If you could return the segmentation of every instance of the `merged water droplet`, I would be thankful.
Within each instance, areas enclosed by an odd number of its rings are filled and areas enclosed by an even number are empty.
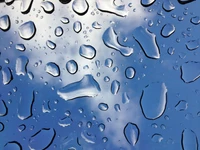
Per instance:
[[[153,4],[156,0],[141,0],[141,4],[145,7],[147,7]]]
[[[78,70],[78,66],[75,60],[69,60],[66,64],[66,68],[69,73],[71,74],[75,74]]]
[[[40,130],[32,136],[31,137],[29,140],[29,148],[32,149],[46,149],[50,146],[53,141],[56,134],[55,130],[52,128],[44,128]]]
[[[73,30],[77,33],[79,33],[82,29],[82,25],[80,21],[75,21],[77,22],[74,22],[73,26]]]
[[[31,39],[32,37],[33,39],[33,35],[34,36],[36,32],[36,28],[34,22],[30,21],[24,23],[18,28],[18,32],[21,38],[27,40]]]
[[[199,40],[191,40],[187,42],[186,45],[187,49],[190,50],[196,50],[199,46]]]
[[[92,23],[92,27],[95,29],[101,29],[102,25],[101,27],[101,24],[100,24],[96,21]]]
[[[79,15],[83,15],[86,14],[89,8],[89,5],[86,0],[74,0],[72,4],[72,7],[73,11]]]
[[[127,67],[125,71],[125,74],[126,78],[130,79],[134,78],[135,74],[135,69],[132,67]]]
[[[56,48],[56,44],[53,42],[49,40],[47,40],[46,43],[47,47],[48,47],[52,50],[54,50]]]
[[[70,126],[73,122],[73,120],[69,117],[65,117],[61,119],[60,118],[58,124],[63,127],[65,127]]]
[[[5,31],[9,30],[10,26],[10,19],[8,15],[3,15],[5,16],[0,17],[0,29],[4,31]]]
[[[163,9],[168,12],[174,10],[175,8],[174,4],[169,0],[164,0],[163,4],[162,5]]]
[[[139,44],[143,50],[146,56],[150,58],[157,59],[161,58],[160,57],[160,52],[159,48],[156,43],[156,38],[155,34],[151,33],[146,29],[148,28],[144,28],[141,26],[139,27],[138,27],[133,31],[133,35],[135,39]]]
[[[93,46],[89,45],[81,45],[79,49],[79,52],[80,56],[81,56],[87,59],[93,59],[96,55],[96,50]]]
[[[0,100],[0,117],[6,116],[8,112],[8,109],[5,102],[3,101],[5,100]]]
[[[129,122],[129,124],[128,122],[124,128],[124,132],[123,130],[124,134],[124,135],[127,141],[130,145],[135,146],[137,144],[139,137],[140,132],[138,126],[136,124]]]
[[[27,68],[26,68],[28,64],[29,61],[27,57],[25,56],[19,56],[16,61],[16,65],[15,70],[16,68],[16,74],[19,75],[24,75],[22,76],[26,75],[27,71]]]
[[[25,51],[26,49],[27,48],[23,45],[25,44],[16,44],[15,49],[21,51]]]
[[[70,22],[68,18],[67,17],[63,17],[62,16],[61,21],[63,24],[68,24]]]
[[[130,99],[127,93],[125,91],[122,95],[122,103],[125,104],[129,103]]]
[[[161,136],[163,135],[158,134],[154,134],[151,139],[152,141],[158,143],[162,142],[162,140],[165,139]]]
[[[185,150],[198,150],[198,140],[196,135],[195,132],[189,129],[184,129],[182,133],[181,143],[182,145],[182,149]]]
[[[111,58],[107,58],[105,61],[105,66],[109,68],[112,67],[113,63],[113,60]]]
[[[55,31],[55,35],[58,37],[62,36],[64,31],[63,30],[61,26],[57,26],[59,27],[56,27]]]
[[[169,24],[165,24],[162,29],[161,31],[161,35],[166,38],[172,35],[175,31],[175,26],[173,24],[167,23]]]
[[[114,30],[113,31],[113,27],[109,27],[103,34],[102,39],[105,45],[110,48],[114,49],[118,51],[124,56],[130,56],[133,52],[133,48],[128,47],[124,46],[123,46],[119,43],[117,39],[118,39],[118,37]]]
[[[51,14],[54,10],[54,4],[52,2],[48,1],[43,1],[42,3],[41,1],[41,6],[45,12]]]
[[[178,111],[184,111],[188,108],[188,104],[187,101],[183,100],[181,100],[175,105],[175,109]]]
[[[5,85],[9,84],[13,79],[12,73],[9,67],[6,67],[2,69],[3,83]]]
[[[58,77],[60,74],[60,70],[59,66],[55,63],[54,62],[50,62],[46,64],[45,69],[46,72],[54,77]]]
[[[97,81],[92,77],[94,76],[87,74],[89,75],[86,75],[79,81],[69,84],[62,88],[57,91],[57,94],[62,98],[65,100],[69,100],[74,99],[80,97],[94,97],[98,95],[101,90],[99,85]]]
[[[22,1],[21,4],[20,8],[21,12],[22,13],[27,14],[25,13],[29,13],[30,10],[33,2],[33,0],[20,0]]]
[[[118,92],[120,88],[120,82],[116,80],[114,80],[111,85],[111,93],[114,95],[116,95]]]
[[[109,108],[109,106],[105,103],[99,103],[98,108],[102,111],[107,111]]]
[[[7,143],[4,145],[4,146],[3,150],[22,150],[22,146],[20,145],[21,144],[16,141],[12,141]]]
[[[166,88],[165,83],[155,82],[157,83],[153,83],[146,86],[142,93],[142,95],[140,101],[142,111],[145,117],[145,118],[153,120],[153,119],[157,119],[157,118],[161,117],[164,112],[166,108],[167,100],[167,86]]]

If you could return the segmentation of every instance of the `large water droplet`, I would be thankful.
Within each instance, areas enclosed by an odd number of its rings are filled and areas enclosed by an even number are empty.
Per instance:
[[[29,61],[27,57],[25,56],[19,56],[16,61],[16,65],[15,70],[16,68],[16,74],[19,75],[26,75],[27,72],[27,68],[26,67]]]
[[[196,135],[195,132],[189,129],[184,129],[182,133],[181,143],[182,145],[182,149],[185,150],[198,150],[198,140]]]
[[[20,98],[19,104],[17,112],[18,112],[18,118],[22,120],[28,119],[28,118],[32,116],[32,109],[34,101],[35,96],[34,95],[34,91],[25,91],[27,92],[23,94]]]
[[[144,28],[140,26],[141,27],[137,27],[133,32],[133,35],[136,40],[139,44],[143,50],[146,56],[150,58],[157,59],[161,58],[160,57],[160,52],[158,47],[156,43],[156,38],[155,34],[151,33],[146,29],[148,28]]]
[[[52,128],[44,128],[40,130],[32,136],[29,140],[29,148],[34,150],[38,149],[39,150],[46,149],[50,146],[54,139],[56,133],[54,129]]]
[[[194,24],[195,25],[196,25],[200,24],[200,17],[198,16],[194,16],[196,17],[192,17],[190,20],[190,22]]]
[[[106,103],[99,103],[98,108],[102,111],[107,111],[109,107]]]
[[[189,61],[185,63],[181,66],[181,77],[184,82],[188,83],[193,82],[199,78],[200,76],[200,62],[190,61]]]
[[[114,14],[119,16],[124,17],[128,15],[128,11],[126,10],[125,5],[121,5],[117,6],[114,4],[113,0],[96,0],[96,5],[99,10],[103,12],[113,13]]]
[[[92,75],[85,75],[81,80],[67,85],[64,87],[58,90],[57,93],[59,96],[65,100],[69,100],[74,99],[80,97],[93,97],[97,96],[100,91],[101,91],[100,87],[98,83],[93,77]]]
[[[4,145],[4,146],[3,150],[22,150],[22,146],[20,145],[21,144],[16,141],[12,141],[7,143]]]
[[[105,66],[109,68],[112,67],[113,63],[113,60],[111,58],[107,58],[105,61]]]
[[[16,50],[23,51],[27,50],[25,49],[27,48],[23,45],[25,44],[16,44],[16,47],[15,45]]]
[[[82,29],[82,25],[80,21],[75,21],[77,22],[74,22],[73,26],[73,30],[77,33],[79,33]]]
[[[8,15],[3,15],[5,16],[0,17],[0,29],[4,31],[5,31],[9,30],[10,26],[10,19]]]
[[[93,59],[96,55],[96,50],[93,46],[89,45],[81,45],[79,50],[79,54],[83,57],[87,59]]]
[[[0,100],[0,117],[7,115],[8,111],[8,109],[5,102],[2,100]]]
[[[65,127],[70,126],[73,122],[73,120],[69,117],[65,117],[61,119],[60,118],[58,124],[63,127]]]
[[[188,108],[188,104],[185,100],[181,100],[176,104],[175,109],[178,111],[183,111],[187,109]]]
[[[154,142],[158,143],[162,142],[163,138],[162,135],[158,134],[155,134],[153,135],[151,140]]]
[[[78,66],[75,60],[69,60],[66,64],[66,68],[69,73],[71,74],[75,74],[78,70]]]
[[[30,39],[34,36],[36,32],[36,28],[34,22],[30,21],[29,21],[27,22],[26,22],[23,24],[18,28],[18,32],[21,38],[26,39],[24,40],[29,40]]]
[[[43,1],[42,3],[41,1],[41,6],[46,13],[52,13],[54,10],[54,4],[52,2],[48,1]]]
[[[56,44],[53,42],[49,40],[48,41],[47,39],[46,44],[51,50],[54,50],[56,48]]]
[[[2,69],[3,83],[5,85],[9,84],[11,82],[13,78],[12,73],[9,67],[6,67]]]
[[[126,78],[131,79],[135,76],[135,69],[132,67],[127,67],[125,71],[125,74]]]
[[[146,7],[151,5],[157,0],[141,0],[141,4]]]
[[[190,50],[196,50],[199,46],[199,40],[191,40],[187,42],[186,45],[187,49]]]
[[[33,0],[20,0],[22,1],[21,4],[20,8],[21,12],[25,14],[25,13],[29,13],[29,12],[31,8],[31,6],[33,2]]]
[[[116,95],[118,92],[120,88],[120,82],[116,80],[114,80],[111,85],[111,93],[114,95]]]
[[[140,102],[142,110],[142,111],[144,115],[147,119],[156,119],[160,117],[161,117],[164,112],[166,108],[167,100],[167,89],[164,83],[156,82],[157,83],[153,83],[146,86],[142,93],[141,99]]]
[[[122,95],[122,103],[125,104],[129,103],[130,99],[127,93],[125,91]]]
[[[133,52],[133,48],[127,47],[120,45],[120,44],[117,39],[118,39],[118,37],[116,33],[115,32],[112,27],[109,27],[103,34],[102,38],[105,45],[110,48],[114,49],[118,51],[124,56],[130,56]]]
[[[139,131],[140,133],[138,126],[136,124],[129,122],[129,124],[128,122],[124,128],[124,135],[126,139],[130,145],[135,146],[137,144],[139,137]]]
[[[59,37],[63,35],[63,31],[62,27],[58,26],[58,28],[57,26],[55,30],[55,34],[58,38]]]
[[[166,38],[172,35],[175,31],[175,26],[173,24],[167,23],[169,24],[165,24],[162,29],[161,31],[161,35]]]
[[[181,4],[186,4],[194,1],[196,0],[179,0],[177,1]]]
[[[162,5],[163,9],[168,12],[173,10],[174,8],[175,10],[175,7],[173,3],[169,0],[164,0],[163,4]]]
[[[73,11],[79,15],[83,15],[86,14],[89,8],[89,6],[86,0],[74,0],[72,4]]]
[[[60,75],[60,71],[59,67],[56,63],[52,62],[48,62],[50,63],[47,63],[45,67],[45,71],[54,77],[58,77]]]

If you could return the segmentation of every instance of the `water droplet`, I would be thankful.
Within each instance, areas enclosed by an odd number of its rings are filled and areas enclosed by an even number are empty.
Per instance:
[[[72,4],[72,7],[73,11],[79,15],[83,15],[86,14],[89,8],[89,6],[86,0],[74,0]]]
[[[101,91],[100,87],[98,83],[93,77],[94,76],[87,74],[89,75],[86,75],[79,81],[69,84],[62,88],[57,91],[57,94],[62,98],[65,100],[69,100],[74,99],[80,97],[93,97],[97,96],[100,91]]]
[[[4,31],[5,31],[9,30],[10,26],[10,19],[8,15],[3,15],[5,16],[0,17],[0,29]]]
[[[22,13],[26,14],[27,13],[30,11],[32,3],[33,3],[33,0],[20,0],[22,1],[21,4],[20,8],[21,12]]]
[[[118,51],[124,56],[130,56],[133,52],[133,48],[128,47],[124,46],[123,46],[119,43],[117,39],[118,39],[118,37],[114,30],[113,31],[113,27],[109,27],[103,34],[102,38],[105,45],[108,47]]]
[[[63,24],[68,24],[70,22],[68,18],[67,17],[63,17],[62,16],[61,21]]]
[[[82,25],[80,21],[75,21],[77,22],[74,22],[73,26],[73,30],[77,33],[79,33],[82,29]]]
[[[33,80],[34,76],[32,72],[29,72],[27,73],[30,80]]]
[[[42,106],[42,112],[45,113],[50,113],[51,111],[50,105],[50,101],[46,102],[44,102]]]
[[[21,132],[25,130],[26,128],[27,127],[23,124],[18,127],[19,132]]]
[[[25,49],[27,48],[23,45],[25,44],[16,44],[16,47],[15,45],[16,50],[23,51],[27,50]]]
[[[14,1],[15,0],[5,0],[5,2],[7,5],[11,5]]]
[[[181,143],[182,145],[183,150],[198,150],[198,140],[196,135],[195,132],[189,129],[184,129],[182,133]]]
[[[1,121],[0,123],[0,131],[1,133],[4,129],[4,125]]]
[[[43,1],[42,3],[41,1],[41,6],[45,12],[51,14],[54,10],[54,4],[52,2],[48,1]]]
[[[141,0],[141,4],[145,7],[147,7],[153,4],[156,0]]]
[[[0,117],[6,116],[8,112],[8,109],[5,102],[3,101],[5,100],[0,100]]]
[[[105,82],[109,82],[110,80],[111,79],[107,76],[105,76],[104,79]]]
[[[53,128],[44,128],[40,130],[32,136],[31,137],[29,140],[29,148],[32,149],[47,149],[52,143],[55,137],[56,132],[55,131]]]
[[[69,73],[71,74],[75,74],[78,70],[78,66],[75,60],[69,60],[66,64],[66,68]]]
[[[175,51],[175,48],[171,47],[169,47],[167,52],[168,52],[169,55],[173,55]]]
[[[186,4],[194,1],[196,0],[179,0],[177,1],[181,4]]]
[[[190,22],[194,24],[194,25],[198,25],[200,22],[200,17],[198,16],[194,16],[196,17],[192,17],[190,20]]]
[[[58,26],[58,28],[57,26],[55,30],[55,34],[58,38],[59,37],[63,35],[63,31],[62,27]]]
[[[63,4],[67,4],[72,1],[70,0],[58,0]]]
[[[111,93],[114,95],[116,95],[118,92],[120,88],[120,82],[116,80],[114,80],[111,85]]]
[[[81,132],[81,136],[83,140],[87,143],[91,144],[95,144],[96,140],[96,136],[88,133],[85,129],[84,131]]]
[[[95,29],[101,29],[102,25],[101,27],[101,24],[100,24],[96,21],[92,23],[92,27]]]
[[[151,33],[146,29],[148,28],[144,28],[140,26],[141,27],[138,27],[133,31],[133,35],[135,39],[139,44],[143,50],[146,56],[150,58],[157,59],[161,58],[160,57],[160,52],[159,48],[156,43],[156,35],[152,33]]]
[[[107,137],[103,137],[102,140],[105,144],[108,140],[108,138]]]
[[[93,59],[96,55],[96,50],[93,46],[89,45],[81,45],[79,51],[80,56],[81,56],[87,59]]]
[[[113,60],[111,58],[107,58],[105,61],[105,66],[109,68],[112,67],[113,63]]]
[[[47,39],[46,44],[51,50],[54,50],[56,48],[56,44],[53,42],[49,40],[48,41]]]
[[[15,70],[16,68],[16,74],[19,75],[24,75],[22,76],[26,75],[27,71],[27,68],[26,68],[28,64],[29,61],[27,57],[25,56],[19,56],[16,61],[16,65]]]
[[[60,118],[58,124],[63,127],[66,127],[71,125],[73,121],[70,117],[65,117],[61,119]]]
[[[99,103],[98,108],[102,111],[107,111],[109,108],[109,106],[105,103]]]
[[[36,32],[36,28],[34,22],[30,21],[29,21],[27,22],[26,22],[23,24],[18,28],[18,32],[21,38],[27,40],[31,39],[35,34]]]
[[[175,31],[175,26],[173,24],[167,23],[169,24],[165,24],[162,29],[161,31],[161,35],[166,38],[172,35]]]
[[[7,143],[4,145],[4,146],[3,150],[22,150],[22,146],[20,145],[21,144],[16,141],[12,141]]]
[[[139,131],[140,133],[138,126],[136,124],[129,122],[129,124],[128,122],[124,128],[124,135],[127,141],[130,145],[135,146],[137,144],[139,137],[139,133],[140,135]]]
[[[121,110],[120,105],[118,104],[116,104],[114,105],[115,111],[120,112]]]
[[[162,5],[163,9],[168,12],[174,10],[175,8],[174,4],[169,0],[165,0]]]
[[[99,130],[102,132],[105,130],[105,125],[102,123],[98,125]]]
[[[154,142],[158,143],[162,142],[163,138],[162,135],[158,134],[155,134],[153,135],[151,140]]]
[[[2,69],[3,83],[5,85],[9,84],[11,82],[13,78],[12,73],[9,67],[6,67]]]
[[[185,100],[181,100],[176,104],[175,109],[178,111],[184,111],[188,108],[188,104]]]
[[[125,71],[125,74],[126,78],[130,79],[134,78],[135,74],[135,69],[132,67],[127,67]]]
[[[60,74],[60,70],[58,65],[57,64],[53,62],[50,62],[46,64],[45,69],[46,72],[54,77],[58,77]]]
[[[122,95],[122,103],[125,104],[129,103],[130,99],[127,93],[125,91]]]
[[[186,45],[187,49],[190,50],[196,50],[199,46],[199,40],[191,40],[187,42]]]
[[[140,104],[142,109],[143,115],[144,113],[145,118],[152,120],[161,117],[164,112],[166,108],[167,100],[167,89],[165,85],[165,83],[155,82],[157,83],[153,83],[146,86],[142,93],[141,99],[140,100]]]

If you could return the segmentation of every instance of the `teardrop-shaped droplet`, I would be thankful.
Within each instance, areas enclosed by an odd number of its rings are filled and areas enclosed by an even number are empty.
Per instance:
[[[167,23],[169,24],[165,24],[162,29],[161,31],[161,35],[166,38],[172,35],[175,31],[175,26],[173,24]]]
[[[107,58],[105,61],[105,66],[109,68],[112,67],[113,63],[113,60],[111,58]]]
[[[75,21],[77,22],[74,22],[73,26],[73,30],[77,33],[79,33],[82,29],[82,25],[80,21]]]
[[[62,16],[61,21],[63,24],[68,24],[70,22],[68,18],[67,17],[63,17]]]
[[[151,139],[153,142],[158,143],[162,142],[162,140],[165,139],[161,136],[163,135],[158,134],[154,134]]]
[[[5,85],[9,84],[11,82],[13,78],[12,73],[9,67],[6,67],[2,69],[3,83]]]
[[[26,22],[23,24],[18,28],[18,32],[21,38],[27,40],[31,39],[35,34],[36,32],[36,28],[34,22],[30,21],[29,21],[27,22]]]
[[[129,124],[128,122],[124,128],[124,135],[127,141],[130,145],[135,146],[137,144],[139,137],[139,133],[140,135],[139,131],[140,133],[138,126],[136,124],[129,122]]]
[[[8,109],[5,102],[2,100],[0,100],[0,117],[7,115],[8,111]]]
[[[196,0],[179,0],[177,1],[181,4],[186,4],[194,1]]]
[[[111,85],[111,93],[114,95],[116,95],[118,92],[120,88],[120,82],[116,80],[114,80]]]
[[[54,4],[52,2],[48,1],[43,1],[42,3],[41,1],[41,6],[45,12],[51,14],[54,10]]]
[[[126,78],[130,79],[134,78],[135,74],[135,69],[132,67],[127,67],[125,71],[125,74]]]
[[[187,42],[186,45],[187,49],[190,50],[197,50],[195,49],[199,48],[199,40],[191,40]]]
[[[178,111],[184,111],[188,108],[188,104],[187,101],[183,100],[181,100],[176,104],[175,109]]]
[[[63,127],[67,127],[71,125],[73,122],[73,120],[69,117],[65,117],[61,119],[60,118],[58,124]]]
[[[58,38],[59,37],[63,35],[63,31],[62,27],[58,26],[55,30],[55,34]]]
[[[46,149],[50,146],[53,141],[55,137],[56,132],[55,131],[53,128],[44,128],[40,130],[32,136],[29,140],[29,145],[30,149],[34,149],[34,150],[38,149],[39,150]]]
[[[101,27],[101,24],[100,24],[96,21],[92,23],[92,27],[95,29],[101,29],[102,25]]]
[[[195,132],[189,129],[184,129],[182,133],[181,143],[182,145],[182,149],[185,150],[198,150],[198,145],[199,147],[198,143],[198,140],[196,135]]]
[[[48,41],[47,39],[46,44],[51,50],[54,50],[56,48],[56,44],[53,42],[49,40]]]
[[[25,13],[29,13],[30,10],[33,2],[33,0],[20,0],[22,1],[21,4],[20,8],[21,12],[22,13],[27,14]]]
[[[19,75],[24,75],[22,76],[26,75],[27,71],[27,68],[26,68],[28,64],[29,61],[27,57],[25,56],[19,56],[16,61],[16,65],[15,70],[16,68],[16,74]]]
[[[73,11],[79,15],[83,15],[86,14],[89,8],[89,5],[86,0],[74,0],[72,4],[72,7]]]
[[[79,51],[80,56],[81,56],[87,59],[93,59],[96,55],[96,50],[93,46],[89,45],[81,45]]]
[[[10,26],[10,19],[8,15],[3,15],[5,16],[0,17],[0,29],[4,31],[5,31],[9,30]]]
[[[106,103],[99,103],[98,108],[102,111],[107,111],[109,107]]]
[[[141,26],[139,27],[138,27],[133,31],[133,35],[136,40],[139,44],[143,50],[146,56],[150,58],[157,59],[161,58],[160,57],[160,52],[159,48],[156,43],[156,35],[152,33],[151,33],[146,29],[148,28],[144,28]]]
[[[122,103],[125,104],[129,103],[130,101],[130,99],[127,93],[125,91],[122,95]]]
[[[141,4],[146,7],[147,7],[153,4],[156,0],[141,0]]]
[[[103,34],[102,38],[105,45],[110,48],[114,49],[118,51],[124,56],[130,56],[133,52],[133,48],[128,47],[124,46],[121,45],[118,41],[118,37],[116,33],[115,32],[112,27],[109,27]]]
[[[3,150],[22,150],[22,146],[20,145],[21,144],[16,141],[12,141],[7,143],[4,145],[4,146]]]
[[[164,0],[163,4],[162,5],[163,9],[168,12],[174,10],[175,8],[174,4],[169,0]]]
[[[140,102],[142,111],[144,115],[147,119],[149,119],[153,120],[158,118],[161,117],[164,112],[166,108],[167,100],[167,89],[164,83],[156,82],[157,83],[153,83],[146,86],[142,93],[142,94]]]
[[[75,74],[78,70],[78,66],[75,60],[69,60],[66,64],[66,68],[69,73],[71,74]]]
[[[16,44],[16,47],[15,45],[16,50],[23,51],[27,50],[25,49],[27,48],[23,45],[25,44]]]
[[[48,63],[47,63],[45,67],[45,71],[54,77],[58,77],[60,74],[60,70],[59,66],[55,63],[54,62],[50,62]]]
[[[200,24],[200,17],[198,16],[194,16],[196,17],[192,17],[190,20],[190,22],[194,24],[195,25],[196,25]]]

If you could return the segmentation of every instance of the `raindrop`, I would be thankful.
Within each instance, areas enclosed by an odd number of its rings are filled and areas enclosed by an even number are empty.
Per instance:
[[[50,62],[46,64],[45,69],[46,72],[54,77],[58,77],[60,74],[60,70],[58,65],[57,64],[53,62]]]
[[[18,127],[19,132],[21,132],[25,130],[26,128],[27,127],[23,124]]]
[[[134,78],[135,74],[135,69],[132,67],[127,67],[125,71],[125,74],[126,78],[130,79]]]
[[[9,84],[13,79],[12,73],[9,67],[6,67],[2,69],[3,83],[5,85]]]
[[[75,21],[77,22],[74,22],[73,26],[73,30],[77,33],[79,33],[82,29],[82,25],[80,21]]]
[[[190,20],[190,22],[194,24],[194,25],[198,25],[200,22],[200,17],[198,16],[194,16],[196,17],[192,17]]]
[[[48,1],[43,1],[42,3],[41,1],[41,6],[45,12],[51,14],[54,10],[54,4],[52,2]]]
[[[25,44],[16,44],[15,49],[21,51],[25,51],[26,49],[27,48],[23,45]]]
[[[102,140],[105,144],[108,140],[108,138],[107,137],[103,137]]]
[[[104,79],[105,82],[109,82],[110,80],[111,79],[107,76],[105,76]]]
[[[196,0],[179,0],[177,1],[181,4],[186,4],[194,1]]]
[[[105,66],[109,68],[112,67],[113,63],[113,60],[111,58],[107,58],[105,61]]]
[[[101,29],[102,25],[101,27],[101,24],[100,24],[96,21],[92,23],[92,27],[95,29]]]
[[[122,103],[125,104],[129,103],[130,99],[127,93],[125,91],[122,95]]]
[[[161,30],[161,35],[166,38],[172,35],[175,31],[175,26],[173,24],[167,23],[169,24],[165,24]]]
[[[199,46],[199,40],[191,40],[187,42],[186,45],[187,49],[190,50],[196,50]]]
[[[156,119],[160,117],[161,117],[164,112],[166,108],[167,100],[167,86],[166,88],[165,83],[155,82],[157,83],[153,83],[146,86],[142,93],[142,95],[140,101],[141,108],[143,113],[145,117],[146,118],[152,120]]]
[[[69,60],[66,64],[66,68],[69,73],[71,74],[75,74],[78,70],[78,66],[75,60]]]
[[[3,150],[22,150],[22,146],[20,145],[21,144],[16,141],[12,141],[7,143],[4,145],[4,146]]]
[[[63,127],[66,127],[71,125],[73,121],[70,117],[65,117],[61,119],[60,118],[58,124]]]
[[[73,11],[79,15],[85,15],[87,12],[89,8],[89,6],[86,0],[74,0],[72,4],[72,7]]]
[[[89,75],[86,75],[79,81],[69,84],[62,88],[57,91],[57,94],[62,98],[65,100],[69,100],[74,99],[80,97],[94,97],[98,95],[101,90],[99,85],[97,81],[94,79],[92,75],[88,74]]]
[[[102,123],[98,125],[99,130],[102,132],[105,130],[105,125]]]
[[[5,100],[0,100],[0,117],[6,116],[8,112],[8,109],[5,102],[3,101]]]
[[[176,104],[175,109],[178,111],[184,111],[188,108],[188,104],[185,100],[181,100]]]
[[[120,105],[118,104],[116,104],[114,105],[115,111],[120,112],[121,110]]]
[[[58,26],[58,28],[57,26],[55,30],[55,34],[58,38],[59,37],[63,35],[63,31],[62,27]]]
[[[107,111],[109,108],[109,106],[105,103],[99,103],[98,108],[102,111]]]
[[[4,125],[1,121],[0,123],[0,131],[1,133],[4,129]]]
[[[35,34],[36,32],[36,28],[34,22],[30,21],[24,23],[18,28],[18,32],[21,38],[27,40],[31,39]]]
[[[0,29],[4,31],[5,31],[9,30],[10,26],[10,19],[8,15],[3,15],[5,16],[0,17]]]
[[[189,129],[184,129],[182,133],[181,143],[182,145],[182,149],[185,150],[198,150],[198,140],[196,135],[195,132]]]
[[[140,133],[138,126],[136,124],[129,122],[129,124],[128,122],[124,128],[124,135],[127,141],[130,145],[135,146],[137,144],[139,137],[139,133],[140,135],[139,131]]]
[[[29,72],[27,73],[30,80],[33,80],[34,76],[32,72]]]
[[[26,14],[27,12],[28,14],[31,8],[31,6],[33,2],[33,0],[20,0],[22,1],[21,4],[20,8],[21,12],[22,13]]]
[[[120,82],[116,80],[114,80],[111,85],[111,93],[114,95],[116,95],[118,92],[120,88]]]
[[[141,0],[141,4],[145,7],[147,7],[153,4],[156,0]]]
[[[16,61],[16,66],[15,67],[17,76],[18,75],[24,75],[22,76],[26,75],[27,71],[27,68],[26,68],[28,64],[29,61],[27,57],[25,56],[19,56]]]
[[[93,59],[96,55],[96,50],[93,46],[89,45],[81,45],[79,51],[80,56],[81,56],[87,59]]]
[[[169,0],[165,0],[162,5],[163,9],[168,12],[174,10],[175,8],[174,4]]]
[[[63,17],[62,16],[61,21],[63,24],[68,24],[70,22],[68,18],[67,17]]]
[[[162,135],[158,134],[154,134],[151,139],[152,141],[158,143],[162,142],[163,138]]]
[[[101,61],[97,60],[95,62],[97,68],[99,69],[100,67],[100,62]]]
[[[53,42],[49,40],[47,40],[46,43],[47,47],[48,47],[52,50],[54,50],[56,48],[56,44]]]

